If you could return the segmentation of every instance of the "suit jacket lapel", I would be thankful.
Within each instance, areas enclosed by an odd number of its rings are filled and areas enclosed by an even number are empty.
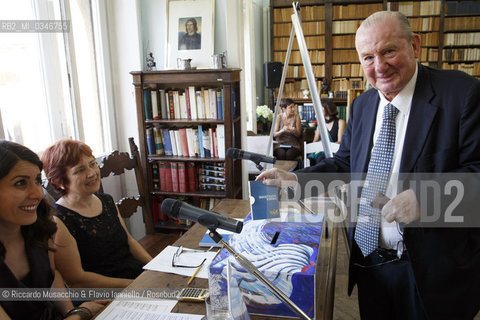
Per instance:
[[[370,155],[373,144],[373,137],[378,107],[380,98],[376,90],[375,89],[375,94],[373,94],[369,97],[366,105],[363,109],[362,114],[362,120],[361,122],[363,127],[360,128],[361,145],[358,147],[359,152],[357,160],[358,164],[359,172],[367,172]]]
[[[437,106],[430,103],[435,95],[431,85],[430,75],[427,69],[420,64],[419,65],[419,69],[409,117],[407,127],[400,167],[400,172],[412,172],[415,164],[424,146],[429,131],[437,111]]]

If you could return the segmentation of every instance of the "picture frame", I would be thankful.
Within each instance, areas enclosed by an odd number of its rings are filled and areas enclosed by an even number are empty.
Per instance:
[[[177,58],[186,59],[191,59],[190,63],[191,67],[204,68],[210,68],[214,49],[214,0],[168,0],[167,4],[168,20],[168,31],[166,50],[166,69],[177,69]]]

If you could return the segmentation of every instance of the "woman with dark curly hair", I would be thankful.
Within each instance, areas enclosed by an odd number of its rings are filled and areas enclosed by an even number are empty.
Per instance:
[[[22,145],[8,141],[0,141],[0,287],[24,289],[33,288],[50,288],[65,289],[61,275],[55,268],[53,257],[54,244],[52,239],[57,229],[55,224],[52,220],[48,206],[44,200],[41,179],[42,163],[36,154]],[[28,301],[24,300],[10,301],[0,300],[0,319],[63,319],[65,315],[69,319],[89,319],[104,306],[97,302],[86,302],[78,308],[73,308],[71,301]]]

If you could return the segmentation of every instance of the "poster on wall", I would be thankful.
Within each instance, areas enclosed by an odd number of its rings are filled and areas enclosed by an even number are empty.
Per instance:
[[[190,66],[200,68],[209,68],[211,65],[211,57],[213,53],[214,45],[214,0],[168,0],[168,17],[167,58],[166,69],[177,69],[177,58],[186,59],[191,59]]]

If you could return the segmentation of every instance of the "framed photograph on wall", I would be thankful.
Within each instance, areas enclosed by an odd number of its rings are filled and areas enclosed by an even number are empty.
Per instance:
[[[214,48],[214,0],[169,0],[167,4],[168,20],[167,54],[166,65],[167,69],[177,69],[177,58],[187,59],[191,59],[191,66],[201,68],[211,68],[211,58]]]

